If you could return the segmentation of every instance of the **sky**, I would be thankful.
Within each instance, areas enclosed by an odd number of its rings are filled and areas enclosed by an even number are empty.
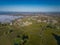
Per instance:
[[[20,12],[60,12],[60,0],[0,0],[0,11],[7,11]]]

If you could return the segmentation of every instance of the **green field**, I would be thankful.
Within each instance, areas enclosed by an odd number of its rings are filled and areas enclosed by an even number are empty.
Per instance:
[[[58,45],[57,42],[57,41],[53,35],[51,34],[53,33],[57,35],[58,37],[60,34],[60,23],[59,22],[55,24],[50,23],[48,24],[43,22],[39,23],[35,22],[37,21],[29,20],[33,22],[33,24],[28,26],[23,26],[23,27],[19,25],[16,24],[16,25],[2,24],[0,24],[0,45]],[[26,19],[21,19],[24,21],[28,20],[25,18]],[[55,19],[59,21],[59,18]]]

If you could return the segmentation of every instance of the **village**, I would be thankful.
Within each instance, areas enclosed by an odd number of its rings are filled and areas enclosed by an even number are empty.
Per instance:
[[[51,17],[47,16],[25,16],[25,17],[21,19],[22,18],[15,20],[16,21],[12,24],[11,22],[10,25],[16,25],[16,24],[20,26],[28,26],[33,24],[34,23],[45,23],[49,24],[50,23],[55,24],[59,22]]]

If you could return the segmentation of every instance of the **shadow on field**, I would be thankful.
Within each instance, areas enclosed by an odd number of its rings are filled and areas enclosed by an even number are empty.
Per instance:
[[[57,35],[53,33],[52,34],[57,41],[57,44],[60,45],[60,36]]]

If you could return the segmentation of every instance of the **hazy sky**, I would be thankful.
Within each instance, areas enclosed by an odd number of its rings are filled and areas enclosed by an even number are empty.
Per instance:
[[[23,12],[60,12],[60,0],[0,0],[0,11],[10,11]]]

